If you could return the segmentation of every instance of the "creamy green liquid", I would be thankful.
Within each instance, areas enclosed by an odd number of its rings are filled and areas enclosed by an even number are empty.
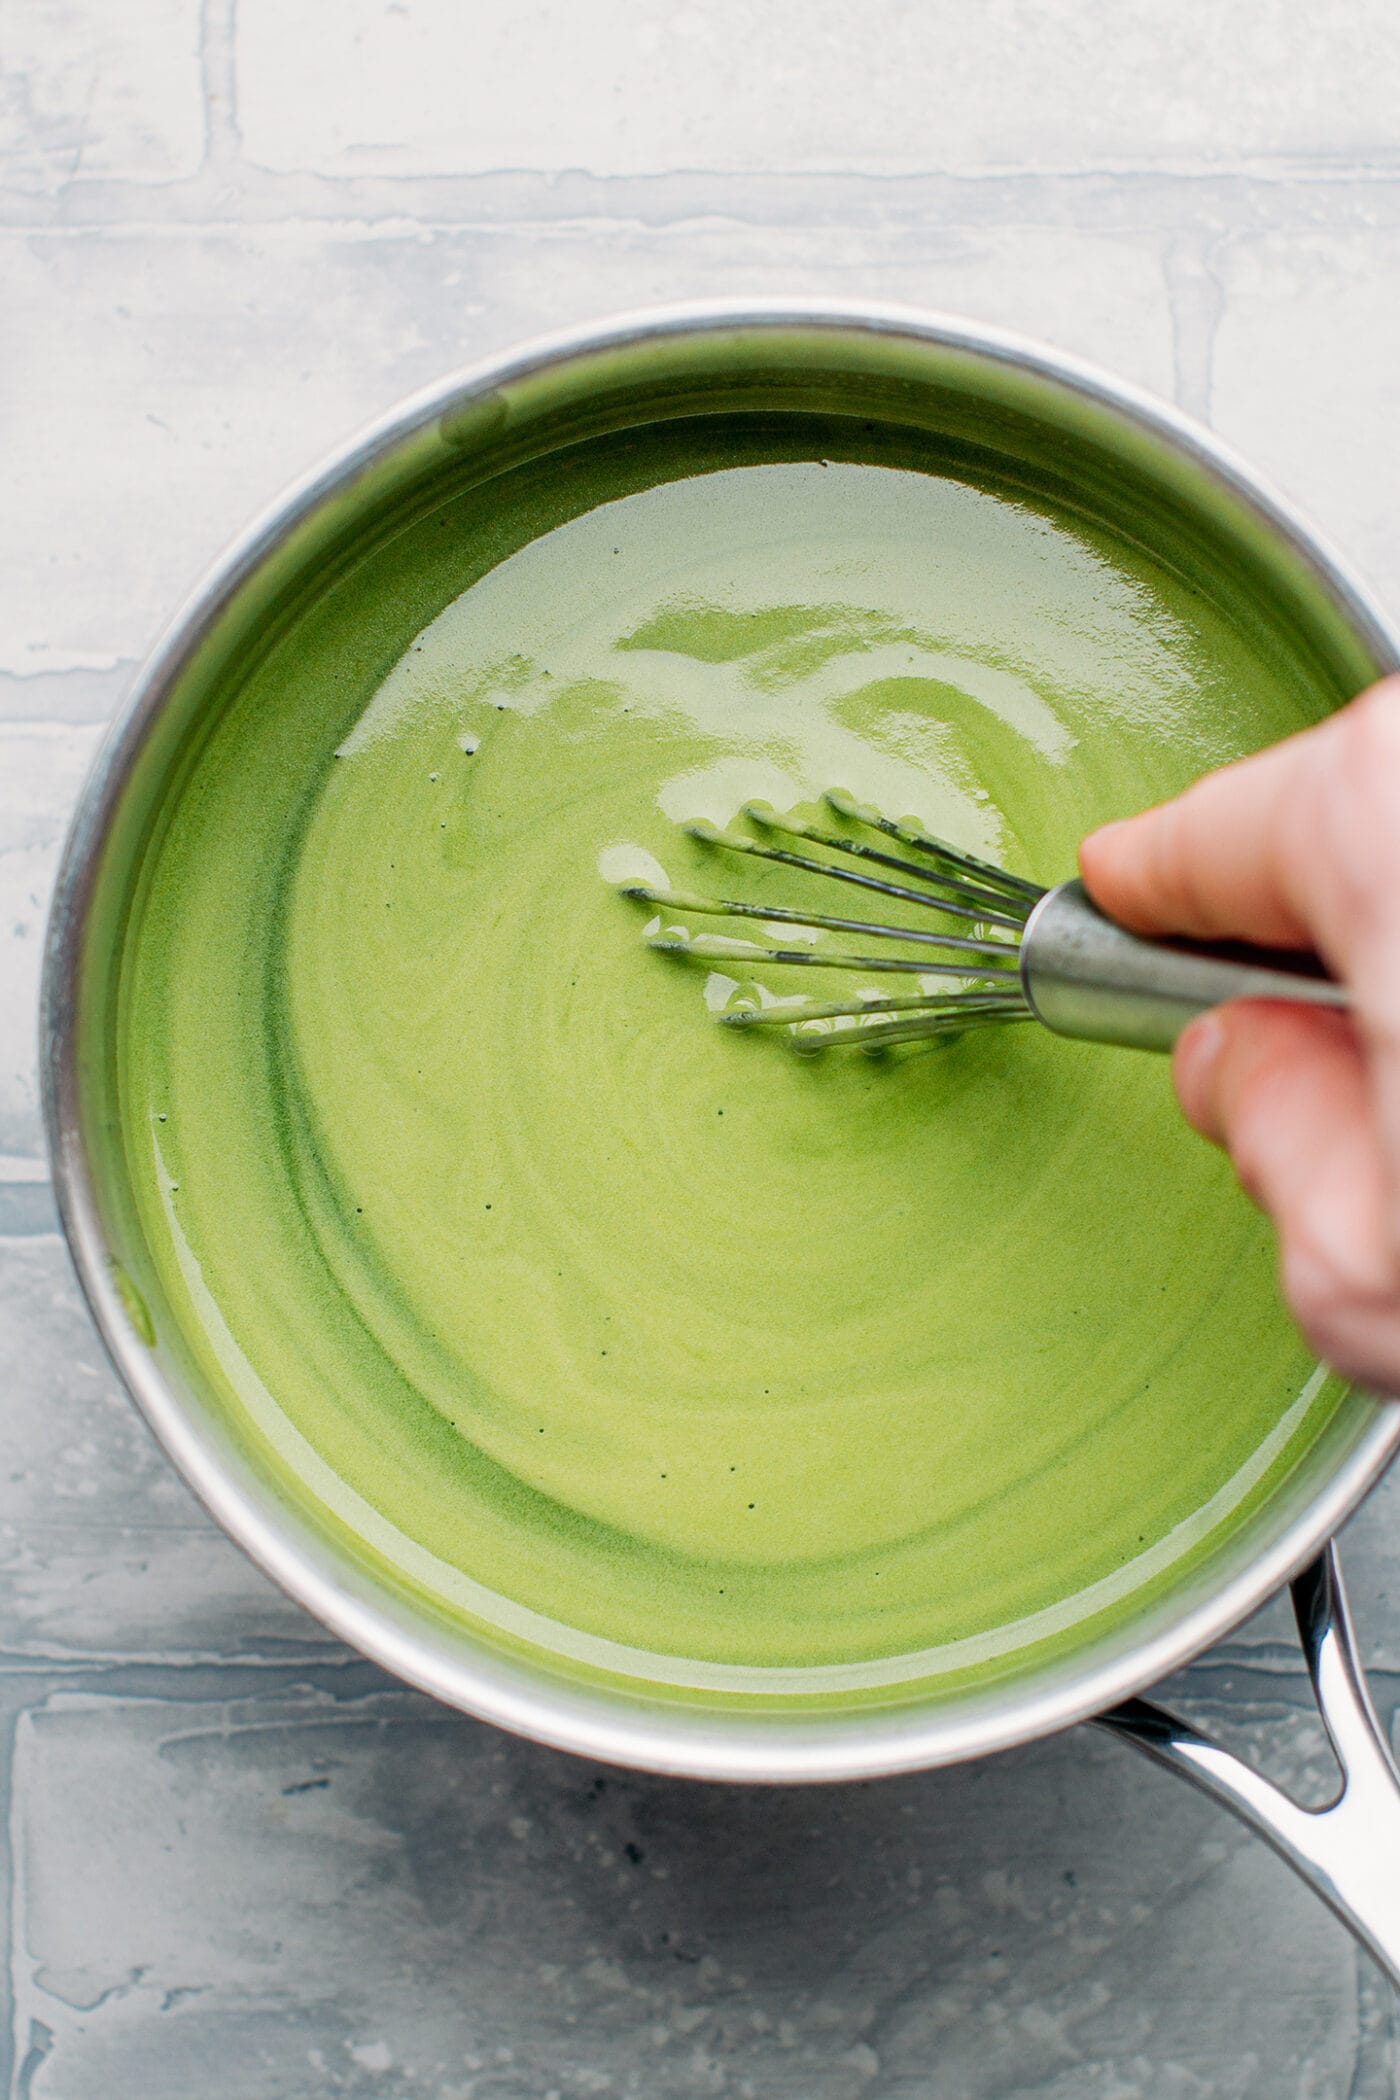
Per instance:
[[[789,896],[678,835],[675,819],[731,820],[746,797],[791,807],[833,784],[1047,882],[1071,873],[1080,836],[1335,704],[1227,608],[1122,542],[1020,495],[891,467],[707,453],[654,469],[616,448],[550,482],[526,475],[514,509],[466,505],[380,551],[275,647],[197,756],[149,874],[123,987],[124,1135],[154,1269],[204,1372],[264,1463],[391,1578],[499,1637],[599,1668],[727,1693],[890,1696],[898,1684],[994,1674],[1138,1607],[1266,1495],[1336,1405],[1276,1301],[1269,1234],[1173,1109],[1166,1061],[1063,1042],[1028,1026],[889,1056],[811,1059],[711,1024],[734,979],[648,952],[618,878]]]

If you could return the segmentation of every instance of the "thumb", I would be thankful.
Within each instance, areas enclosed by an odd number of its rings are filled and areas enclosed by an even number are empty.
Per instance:
[[[1380,1138],[1363,1049],[1345,1016],[1320,1010],[1242,1001],[1203,1016],[1182,1034],[1174,1059],[1174,1077],[1185,1114],[1199,1132],[1228,1151],[1245,1192],[1271,1216],[1279,1234],[1282,1288],[1295,1319],[1317,1353],[1344,1374],[1372,1385],[1392,1384],[1400,1339],[1400,1265],[1389,1220]]]

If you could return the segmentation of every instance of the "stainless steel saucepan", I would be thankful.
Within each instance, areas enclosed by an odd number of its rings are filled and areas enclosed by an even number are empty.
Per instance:
[[[467,372],[407,403],[282,499],[223,559],[157,647],[94,767],[72,825],[51,917],[42,1004],[46,1118],[59,1206],[78,1275],[113,1362],[166,1451],[214,1516],[272,1578],[343,1639],[426,1692],[509,1729],[593,1758],[702,1778],[773,1782],[846,1780],[953,1762],[1018,1744],[1092,1717],[1206,1789],[1259,1830],[1316,1889],[1400,1983],[1400,1783],[1357,1664],[1331,1537],[1400,1446],[1400,1406],[1353,1392],[1291,1474],[1203,1560],[1123,1625],[995,1682],[921,1702],[799,1711],[693,1702],[639,1676],[584,1682],[526,1643],[498,1643],[384,1574],[380,1563],[258,1469],[232,1421],[169,1348],[166,1310],[138,1302],[124,1279],[139,1263],[111,1130],[113,1014],[123,936],[143,860],[184,757],[260,642],[368,542],[463,487],[592,435],[720,411],[837,413],[929,432],[943,447],[1014,459],[1029,445],[1071,499],[1131,478],[1165,540],[1221,550],[1292,645],[1320,656],[1345,690],[1400,667],[1400,637],[1304,523],[1208,434],[1155,402],[1073,361],[993,330],[891,308],[778,304],[674,308],[559,337]],[[1343,1776],[1338,1800],[1323,1813],[1305,1812],[1242,1762],[1136,1696],[1218,1639],[1290,1579],[1309,1673]]]

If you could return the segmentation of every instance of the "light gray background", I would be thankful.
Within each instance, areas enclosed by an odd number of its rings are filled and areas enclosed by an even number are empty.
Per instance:
[[[4,2091],[15,2100],[417,2100],[681,2100],[1388,2100],[1396,2091],[1396,2004],[1343,1932],[1263,1847],[1185,1789],[1088,1731],[969,1769],[819,1793],[712,1790],[605,1772],[508,1739],[405,1692],[326,1638],[215,1534],[132,1419],[87,1324],[55,1229],[37,1115],[33,1023],[42,920],[68,806],[130,672],[204,563],[257,505],[363,419],[456,364],[570,320],[680,295],[797,292],[895,297],[1016,326],[1114,367],[1213,423],[1309,508],[1393,605],[1400,603],[1400,527],[1392,492],[1400,409],[1400,33],[1393,0],[869,0],[0,0],[0,1751],[8,1864]],[[1284,1614],[1274,1611],[1189,1673],[1195,1711],[1306,1784],[1326,1771]],[[1400,1481],[1352,1526],[1347,1559],[1382,1713],[1400,1697]]]

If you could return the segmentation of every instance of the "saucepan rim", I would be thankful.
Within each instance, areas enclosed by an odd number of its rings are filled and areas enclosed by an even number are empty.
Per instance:
[[[1380,669],[1400,668],[1400,637],[1367,591],[1304,518],[1212,433],[1131,384],[1008,331],[934,313],[876,302],[779,299],[677,303],[559,332],[469,367],[414,395],[338,449],[261,513],[197,585],[136,678],[91,770],[70,824],[49,918],[40,1004],[43,1105],[58,1212],[80,1284],[112,1363],[165,1452],[212,1516],[262,1570],[333,1633],[402,1679],[452,1705],[533,1739],[603,1761],[699,1778],[777,1782],[852,1780],[912,1770],[1012,1747],[1069,1726],[1154,1683],[1228,1633],[1320,1550],[1400,1448],[1400,1408],[1380,1402],[1313,1501],[1243,1567],[1143,1638],[1123,1637],[1094,1663],[954,1700],[790,1715],[690,1707],[583,1685],[495,1650],[417,1609],[275,1494],[234,1445],[187,1405],[134,1330],[113,1274],[79,1102],[76,1018],[84,940],[105,838],[139,755],[200,644],[276,550],[329,501],[422,433],[497,390],[602,353],[640,349],[667,339],[794,330],[835,337],[889,337],[1018,369],[1122,419],[1202,472],[1302,561]]]

